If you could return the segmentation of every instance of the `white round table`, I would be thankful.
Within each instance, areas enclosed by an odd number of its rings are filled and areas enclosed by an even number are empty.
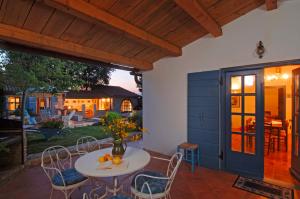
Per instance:
[[[112,148],[107,148],[95,151],[89,153],[84,155],[76,160],[75,165],[75,169],[80,173],[86,176],[93,177],[113,177],[113,183],[114,181],[113,189],[110,191],[115,195],[119,191],[119,187],[118,176],[120,176],[133,173],[144,168],[150,161],[150,154],[144,150],[132,147],[127,147],[127,148],[122,160],[123,161],[122,165],[118,166],[108,166],[107,169],[98,169],[101,167],[101,163],[99,163],[97,159],[105,154],[111,154]]]

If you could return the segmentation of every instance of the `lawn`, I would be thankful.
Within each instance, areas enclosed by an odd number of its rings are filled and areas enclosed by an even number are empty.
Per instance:
[[[37,153],[41,152],[48,147],[56,145],[69,146],[76,145],[77,139],[84,136],[92,136],[98,139],[101,139],[109,137],[109,134],[105,133],[105,132],[101,126],[87,126],[85,127],[80,127],[72,129],[69,129],[69,132],[65,133],[62,135],[56,135],[52,137],[47,140],[45,136],[39,133],[32,133],[27,135],[27,142],[28,144],[27,149],[27,153],[30,154]]]

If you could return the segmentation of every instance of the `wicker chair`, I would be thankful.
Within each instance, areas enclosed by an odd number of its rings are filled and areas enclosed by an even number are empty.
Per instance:
[[[68,149],[62,146],[54,146],[46,149],[43,151],[41,159],[41,166],[49,179],[51,183],[51,191],[50,198],[52,198],[53,190],[57,190],[63,192],[66,199],[68,199],[75,189],[85,184],[88,180],[88,178],[82,175],[76,171],[73,167],[72,160],[72,156]]]
[[[168,166],[167,170],[165,174],[163,174],[153,171],[143,171],[135,175],[131,184],[131,191],[135,198],[152,199],[163,198],[168,199],[166,198],[171,198],[170,192],[172,184],[175,178],[177,172],[182,161],[183,156],[182,153],[176,153],[170,158],[172,159],[167,159],[156,157],[152,157],[152,158],[168,162]]]

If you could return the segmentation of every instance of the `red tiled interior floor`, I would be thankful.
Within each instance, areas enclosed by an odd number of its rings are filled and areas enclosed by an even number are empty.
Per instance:
[[[291,134],[289,134],[288,139],[288,149],[286,152],[286,148],[283,142],[281,142],[280,146],[280,150],[278,150],[277,146],[277,142],[274,143],[275,147],[274,151],[270,149],[269,153],[267,153],[268,149],[268,145],[265,145],[264,164],[264,178],[268,180],[275,181],[279,181],[290,184],[298,184],[297,180],[291,175],[289,170],[291,166],[291,145],[292,141],[291,138]],[[250,152],[254,152],[255,150],[255,141],[252,136],[252,142],[251,144],[247,141],[245,145],[245,151]],[[233,143],[233,148],[238,150],[237,151],[241,151],[240,140],[236,139]]]
[[[281,144],[281,147],[279,151],[277,149],[277,144],[275,144],[275,151],[270,151],[269,154],[265,153],[264,160],[264,174],[265,178],[279,181],[283,181],[292,184],[296,184],[298,183],[289,172],[289,168],[291,167],[291,135],[289,135],[288,138],[288,151],[286,151],[285,146]]]
[[[254,194],[234,188],[232,186],[237,176],[223,171],[212,170],[200,167],[196,169],[195,173],[190,173],[190,165],[186,163],[183,163],[180,168],[174,182],[171,193],[173,199],[198,199],[203,198],[208,199],[212,198],[217,199],[221,198],[224,199],[230,199],[235,198],[240,199],[263,198]],[[13,179],[0,187],[0,198],[3,199],[38,199],[49,198],[50,194],[50,183],[40,167],[31,167],[25,169]],[[152,160],[146,169],[157,170],[166,170],[166,165],[157,160]],[[72,194],[72,199],[81,199],[83,192],[89,192],[88,188],[84,188],[77,190]],[[60,199],[64,197],[61,193],[56,191],[53,196],[53,198]],[[294,194],[300,196],[300,191],[298,190]]]

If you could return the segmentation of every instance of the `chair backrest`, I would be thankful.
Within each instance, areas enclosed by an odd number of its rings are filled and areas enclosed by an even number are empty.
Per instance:
[[[289,122],[288,120],[283,120],[282,122],[282,126],[285,131],[288,132]]]
[[[61,171],[68,169],[72,167],[72,159],[71,154],[68,149],[62,146],[53,146],[44,150],[42,154],[41,161],[41,166],[49,179],[52,183],[52,180],[53,176],[59,173],[61,176]]]
[[[174,180],[180,165],[182,161],[183,155],[183,154],[178,152],[174,154],[171,158],[169,162],[169,163],[166,175],[170,178],[170,179],[167,184],[166,189],[166,191],[169,191]]]
[[[93,151],[98,150],[100,149],[100,145],[98,141],[95,137],[90,136],[86,136],[78,139],[77,142],[76,148],[79,155],[82,155]]]
[[[84,193],[83,196],[83,198],[81,199],[89,199],[89,198],[88,194]]]
[[[81,199],[103,199],[107,198],[108,193],[108,189],[107,187],[99,186],[97,187],[92,189],[89,193],[90,194],[85,193],[83,194],[83,198]],[[105,188],[104,190],[102,189]]]

